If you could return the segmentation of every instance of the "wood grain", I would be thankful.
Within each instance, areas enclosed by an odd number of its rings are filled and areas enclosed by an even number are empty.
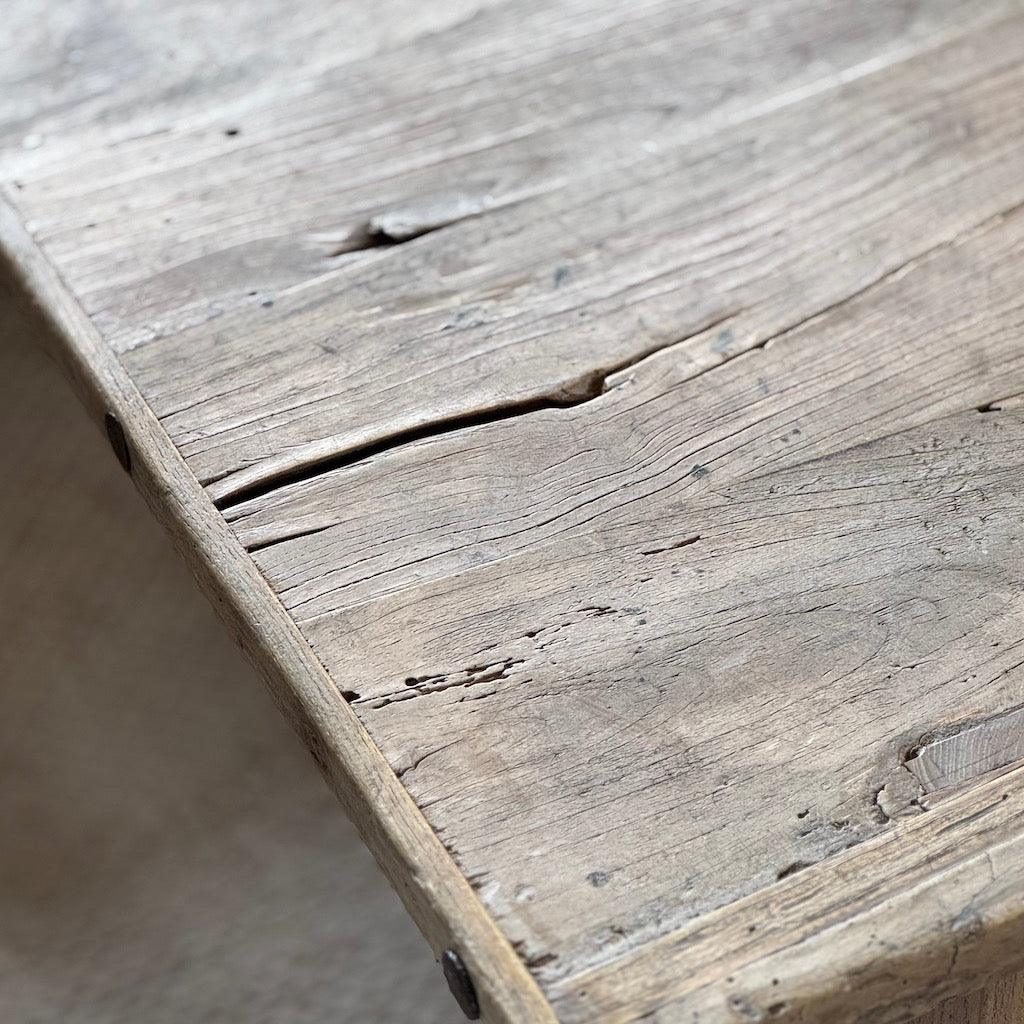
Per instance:
[[[308,19],[263,0],[235,36],[229,8],[111,2],[93,29],[85,0],[34,16],[20,0],[12,23],[28,40],[5,73],[0,168],[8,198],[1,241],[18,287],[35,299],[96,419],[111,412],[124,431],[132,475],[299,730],[437,952],[459,950],[492,1021],[900,1021],[1024,966],[1024,784],[1018,723],[1024,703],[1024,297],[1024,10],[1018,0],[666,2],[386,4],[371,16],[351,4],[315,5]]]
[[[902,774],[902,755],[934,728],[1024,704],[1019,569],[1022,559],[1021,505],[1014,495],[1024,423],[971,411],[823,459],[717,488],[719,501],[688,505],[665,480],[667,500],[644,499],[652,518],[630,521],[630,496],[615,492],[623,506],[523,551],[303,623],[321,659],[333,672],[348,671],[363,719],[506,930],[539,962],[543,979],[572,973],[885,829],[887,816],[876,795]],[[447,509],[434,507],[421,523],[444,523]],[[1004,578],[993,574],[990,556],[1006,568]],[[303,551],[309,563],[317,537]],[[786,650],[783,677],[776,660]]]
[[[1024,124],[1018,103],[1022,34],[1016,21],[890,69],[870,64],[848,89],[829,77],[819,99],[775,109],[695,141],[689,120],[657,134],[656,152],[575,178],[564,187],[371,254],[275,299],[273,308],[258,307],[217,322],[218,358],[204,371],[193,360],[198,338],[191,332],[126,354],[124,360],[192,466],[220,504],[333,459],[358,455],[411,431],[474,415],[521,411],[532,403],[571,404],[592,395],[603,374],[668,345],[683,344],[696,372],[753,347],[876,281],[932,247],[1024,200],[1019,174]]]
[[[108,347],[31,240],[8,205],[0,203],[0,250],[5,260],[0,279],[20,299],[29,301],[32,314],[97,425],[111,411],[126,430],[132,450],[132,479],[244,653],[263,676],[279,708],[310,749],[316,763],[438,957],[446,948],[458,951],[472,972],[485,1019],[502,1022],[555,1021],[550,1007],[428,825],[338,691],[202,489]]]
[[[1024,975],[1017,974],[1000,980],[983,990],[948,1000],[926,1015],[914,1021],[913,1024],[1020,1024],[1024,1019]]]
[[[583,1020],[673,1022],[678,1020],[896,1022],[927,1011],[948,996],[995,983],[1019,966],[1022,896],[1019,869],[1022,854],[1020,775],[985,784],[931,813],[903,821],[885,834],[736,903],[730,910],[716,911],[623,958],[611,969],[599,969],[555,987],[554,1000],[560,1021],[570,1024]],[[924,938],[944,935],[942,945]]]
[[[723,482],[799,465],[961,410],[975,410],[1024,385],[1024,351],[1019,344],[1020,270],[1024,217],[1019,212],[882,280],[874,287],[712,372],[695,375],[686,349],[669,348],[616,378],[594,400],[566,410],[545,410],[424,440],[285,487],[230,509],[229,518],[297,620],[316,632],[320,618],[415,583],[447,577],[554,540],[561,544],[574,525],[585,531],[608,520],[664,531],[665,516],[683,501],[713,502]],[[878,358],[889,344],[899,351],[899,359]],[[649,536],[650,546],[680,538]],[[697,524],[682,526],[685,536],[700,532]],[[289,539],[280,524],[305,535]]]
[[[1024,708],[976,723],[962,722],[956,730],[928,741],[906,761],[906,766],[917,779],[926,793],[958,786],[980,776],[1024,759]]]
[[[24,180],[17,199],[40,241],[112,343],[197,474],[217,500],[421,424],[537,399],[570,400],[586,391],[595,373],[726,319],[737,352],[848,294],[1016,198],[1020,109],[1000,75],[1019,75],[1020,27],[1006,18],[1017,3],[844,4],[835,14],[849,31],[825,33],[818,5],[784,0],[754,18],[745,4],[658,4],[581,19],[534,8],[516,32],[554,28],[527,64],[495,65],[488,33],[510,30],[482,16],[428,44],[372,60],[373,71],[352,69],[315,104],[306,96],[252,113],[257,127],[232,138],[208,129],[202,141],[158,133],[129,157],[103,151],[84,171],[81,151],[59,156],[43,181]],[[435,203],[437,196],[478,202],[492,211],[400,245],[332,256],[354,227],[377,215]],[[475,78],[439,136],[422,139],[423,104],[448,102],[428,91],[457,71]],[[405,96],[417,107],[407,128],[398,99],[383,154],[366,153],[367,117],[379,136],[381,114],[367,96]],[[296,145],[296,105],[322,119],[308,135],[316,160]],[[66,222],[85,172],[91,183],[86,226]],[[349,87],[362,120],[337,124],[336,90]],[[717,332],[694,339],[696,363],[718,360]],[[978,181],[962,181],[964,147],[977,152]],[[982,19],[1001,29],[972,38],[964,29]],[[452,137],[477,140],[467,158],[452,150]],[[574,101],[565,83],[577,80],[587,99]],[[409,159],[428,167],[403,180]],[[365,199],[346,183],[366,177]],[[275,187],[290,197],[276,215]],[[604,159],[594,167],[583,155],[600,149]],[[903,106],[905,89],[927,94]],[[923,64],[898,72],[918,52]],[[753,19],[759,31],[736,31]]]
[[[0,618],[7,639],[0,651],[0,1016],[5,1024],[326,1024],[454,1024],[459,1017],[433,957],[289,730],[162,535],[99,433],[0,293],[0,436],[18,440],[0,450],[0,566]]]

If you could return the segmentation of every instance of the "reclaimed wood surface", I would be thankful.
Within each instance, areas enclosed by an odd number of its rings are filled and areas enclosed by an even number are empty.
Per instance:
[[[301,18],[277,0],[238,11],[210,3],[74,0],[51,12],[12,0],[0,74],[2,241],[11,283],[50,325],[59,357],[241,644],[260,668],[439,956],[449,948],[465,959],[485,1020],[525,1022],[901,1020],[1024,965],[1024,6],[1017,0],[766,0],[492,2],[315,4]]]
[[[1024,974],[1017,974],[1000,981],[983,990],[946,1000],[928,1014],[914,1021],[913,1024],[1020,1024],[1024,1019]]]
[[[0,436],[18,438],[0,450],[0,563],[3,567],[0,612],[6,638],[0,658],[0,1019],[8,1024],[451,1024],[460,1018],[431,955],[295,739],[138,499],[131,484],[24,323],[17,322],[0,293]]]

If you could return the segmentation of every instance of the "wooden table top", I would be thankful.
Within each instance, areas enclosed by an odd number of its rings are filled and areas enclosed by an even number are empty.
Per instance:
[[[51,327],[58,358],[236,637],[260,668],[439,956],[449,949],[464,964],[463,1003],[493,1022],[894,1021],[1024,964],[1024,15],[1020,0],[622,0],[252,3],[8,0],[0,33],[1,239],[10,279]]]

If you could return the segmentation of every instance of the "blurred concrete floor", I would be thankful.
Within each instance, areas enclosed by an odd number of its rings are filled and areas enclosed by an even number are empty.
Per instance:
[[[0,309],[0,984],[1,1024],[448,1024],[462,1020],[429,951],[257,679],[233,646],[67,386],[8,309]]]

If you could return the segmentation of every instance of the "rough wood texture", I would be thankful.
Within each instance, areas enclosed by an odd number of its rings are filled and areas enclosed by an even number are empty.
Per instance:
[[[33,40],[8,72],[5,243],[19,281],[49,313],[88,402],[124,425],[134,475],[298,726],[435,947],[462,951],[494,1021],[900,1020],[1024,964],[1024,494],[1024,64],[1024,10],[1018,0],[810,3],[805,1],[387,4],[372,18],[348,4],[316,5],[307,21],[266,0],[227,47],[228,10],[184,3],[162,13],[127,0],[88,33],[89,3],[41,19],[19,0],[13,23]],[[48,62],[63,44],[79,56],[66,81]]]
[[[0,615],[5,637],[0,660],[0,1022],[12,1024],[452,1024],[461,1019],[431,955],[317,775],[305,749],[296,741],[151,519],[99,431],[94,431],[68,389],[0,296],[0,436],[18,440],[0,449],[0,566]]]
[[[178,454],[162,428],[95,328],[25,233],[8,206],[0,206],[0,245],[7,264],[0,280],[13,283],[55,343],[64,371],[98,424],[109,412],[119,420],[130,440],[132,478],[245,654],[262,674],[280,708],[307,746],[353,822],[438,956],[447,948],[458,949],[473,971],[485,1020],[553,1022],[550,1008],[441,845],[291,621]]]
[[[946,1001],[930,1013],[916,1020],[911,1024],[1020,1024],[1024,1019],[1024,975],[1018,974],[993,984],[990,988]]]

